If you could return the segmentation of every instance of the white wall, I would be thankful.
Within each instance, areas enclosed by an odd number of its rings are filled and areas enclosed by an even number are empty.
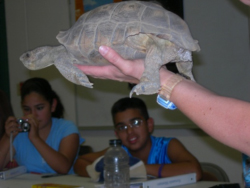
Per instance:
[[[249,9],[238,3],[238,0],[190,0],[184,2],[185,14],[185,18],[189,25],[194,38],[198,39],[202,50],[198,53],[194,54],[195,65],[194,72],[198,82],[212,90],[221,94],[239,98],[245,100],[250,101],[250,90],[249,85],[245,85],[249,79],[249,60],[248,13]],[[75,86],[71,83],[63,78],[53,66],[39,71],[30,71],[25,68],[19,60],[20,55],[26,51],[42,45],[58,45],[55,37],[60,30],[64,30],[70,27],[70,15],[68,2],[74,1],[62,0],[5,0],[6,12],[7,34],[9,66],[10,76],[11,100],[16,116],[21,116],[20,102],[20,98],[17,93],[17,87],[18,83],[25,80],[30,77],[39,76],[43,77],[49,80],[55,90],[61,97],[66,109],[66,118],[77,122],[77,114],[83,116],[88,116],[76,111],[77,105],[75,102]],[[241,154],[237,151],[221,144],[198,129],[157,129],[153,134],[157,136],[174,136],[181,140],[184,145],[202,162],[212,162],[221,166],[227,173],[232,182],[241,182]],[[92,146],[95,151],[107,147],[109,138],[114,138],[112,131],[99,129],[93,130],[87,130],[81,127],[81,133],[86,139],[86,144]],[[237,78],[235,82],[227,81],[232,78]],[[214,83],[219,83],[215,88]]]
[[[31,50],[39,46],[48,45],[57,45],[59,44],[55,37],[59,32],[61,30],[67,30],[70,26],[69,7],[68,0],[55,0],[51,1],[47,0],[9,0],[5,1],[6,13],[7,35],[9,67],[11,98],[11,100],[14,110],[16,116],[21,117],[22,113],[20,107],[20,97],[18,94],[18,83],[24,81],[28,78],[33,77],[42,77],[49,80],[54,90],[59,94],[66,109],[65,116],[69,119],[75,122],[76,121],[75,110],[75,97],[74,84],[64,79],[55,67],[53,66],[37,71],[30,71],[24,67],[19,58],[25,51]]]
[[[191,0],[187,1],[184,1],[185,13],[185,19],[187,22],[194,38],[198,39],[201,49],[200,53],[194,53],[194,73],[195,77],[199,83],[213,91],[222,95],[236,98],[250,102],[250,89],[249,84],[246,84],[250,77],[249,71],[250,71],[249,35],[249,7],[245,5],[238,0],[199,0]]]

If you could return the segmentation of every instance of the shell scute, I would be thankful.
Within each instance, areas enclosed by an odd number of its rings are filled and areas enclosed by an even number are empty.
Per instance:
[[[118,23],[114,29],[113,36],[111,40],[113,45],[119,45],[124,43],[125,42],[125,38],[126,26],[125,28],[124,24],[120,23]]]
[[[98,49],[100,45],[105,44],[110,46],[111,42],[111,39],[113,35],[113,31],[116,26],[116,23],[110,22],[112,21],[108,21],[106,22],[100,23],[96,29],[96,34],[95,38],[96,37],[94,42],[95,44],[95,48]]]
[[[105,21],[110,19],[112,13],[114,8],[116,7],[112,6],[106,5],[99,7],[87,13],[86,18],[80,22],[80,24],[89,23],[94,23],[94,22],[96,23]]]
[[[145,8],[145,6],[144,5],[133,3],[135,4],[120,3],[119,4],[116,8],[112,14],[111,19],[117,22],[127,23],[128,22],[135,22],[139,21],[142,13]]]
[[[75,45],[80,47],[79,48],[80,52],[86,56],[90,53],[91,50],[95,48],[95,44],[94,41],[96,33],[95,31],[97,26],[97,24],[87,24],[82,28],[81,33],[79,36],[79,42]]]

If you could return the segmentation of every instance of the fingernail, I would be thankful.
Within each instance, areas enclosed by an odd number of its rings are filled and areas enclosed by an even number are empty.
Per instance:
[[[103,55],[104,55],[108,52],[108,48],[104,46],[100,46],[99,48],[99,52]]]

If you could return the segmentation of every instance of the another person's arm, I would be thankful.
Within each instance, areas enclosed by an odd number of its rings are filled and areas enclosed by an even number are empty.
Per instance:
[[[2,170],[10,160],[10,145],[11,131],[13,140],[18,133],[19,131],[18,125],[16,121],[16,118],[11,116],[10,118],[9,116],[5,123],[5,132],[3,136],[0,141],[0,170]],[[15,153],[14,147],[13,150],[13,157]]]
[[[188,117],[197,125],[210,135],[221,142],[234,148],[246,154],[250,155],[250,139],[249,135],[250,131],[250,103],[231,98],[220,96],[208,90],[196,83],[188,80],[183,80],[176,85],[171,93],[170,100]],[[102,67],[78,66],[85,74],[98,78],[105,79],[109,79],[134,83],[138,83],[141,76],[144,70],[143,62],[138,60],[136,62],[122,59],[115,51],[107,47],[104,47],[99,50],[105,58],[113,64],[109,66]],[[161,85],[164,85],[174,73],[162,68],[160,72]]]
[[[187,80],[184,80],[177,84],[174,88],[171,95],[170,100],[188,117],[196,124],[206,132],[213,137],[221,142],[241,151],[242,152],[250,155],[250,139],[249,135],[250,129],[250,103],[231,98],[220,96],[191,81]],[[165,70],[161,75],[161,82],[162,84],[166,83],[169,78],[169,73]]]
[[[75,173],[81,176],[85,177],[89,177],[89,175],[86,169],[87,166],[91,164],[98,158],[104,155],[106,152],[108,148],[101,151],[97,152],[95,152],[91,153],[80,156],[79,156],[74,165],[74,169]]]
[[[196,179],[197,181],[201,179],[202,173],[201,167],[197,159],[176,139],[172,139],[169,144],[167,153],[172,163],[170,164],[164,164],[162,167],[160,164],[146,165],[147,175],[152,175],[158,177],[169,177],[183,174],[192,173],[196,173]]]

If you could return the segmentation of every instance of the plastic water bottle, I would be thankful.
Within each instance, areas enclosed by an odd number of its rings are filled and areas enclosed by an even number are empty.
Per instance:
[[[250,157],[244,154],[242,154],[242,164],[243,170],[244,186],[246,188],[250,188]]]
[[[104,182],[105,188],[128,188],[130,187],[129,178],[130,180],[129,171],[129,157],[125,150],[121,147],[122,143],[121,140],[110,140],[109,142],[110,148],[109,148],[104,156]]]

